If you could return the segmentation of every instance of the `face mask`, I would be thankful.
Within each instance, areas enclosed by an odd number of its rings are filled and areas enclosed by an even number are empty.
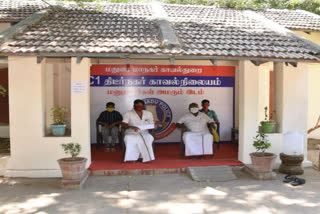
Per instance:
[[[108,112],[113,112],[114,110],[114,108],[106,108]]]
[[[199,109],[198,107],[194,107],[190,109],[190,112],[196,114],[194,113],[198,113]]]
[[[142,111],[143,109],[143,107],[135,107],[133,108],[137,111]]]
[[[203,109],[206,110],[210,107],[208,106],[203,106]]]

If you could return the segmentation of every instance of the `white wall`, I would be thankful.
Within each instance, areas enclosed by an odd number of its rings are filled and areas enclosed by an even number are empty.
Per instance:
[[[308,93],[309,97],[308,102],[308,129],[314,127],[320,114],[320,97],[319,93],[320,89],[320,63],[309,63],[308,66]],[[294,31],[296,34],[317,44],[320,45],[320,32],[309,32],[307,33],[303,31]],[[317,129],[309,134],[307,138],[311,138],[320,139],[320,129]]]
[[[45,69],[46,59],[43,59],[41,64],[37,64],[36,57],[16,57],[10,56],[8,61],[9,63],[9,82],[10,120],[11,156],[6,167],[5,176],[14,177],[59,177],[61,174],[57,161],[57,159],[67,156],[63,152],[60,143],[78,142],[83,147],[80,156],[88,158],[87,168],[91,162],[90,148],[89,115],[89,93],[85,94],[72,94],[71,98],[72,126],[72,137],[44,137],[45,129],[45,88],[43,83],[45,79]],[[76,59],[72,57],[71,66],[71,80],[76,81],[87,82],[89,91],[89,74],[90,60],[87,58],[83,58],[80,64],[76,64]]]
[[[286,66],[283,62],[274,62],[275,82],[275,104],[276,118],[279,126],[278,133],[268,134],[269,139],[272,145],[269,151],[274,153],[279,156],[276,161],[278,166],[280,162],[279,155],[283,150],[283,137],[286,132],[291,131],[298,131],[304,135],[304,144],[305,158],[307,153],[307,134],[308,106],[308,65],[299,62],[297,68],[290,65]],[[247,164],[251,163],[249,155],[250,153],[255,151],[252,145],[255,134],[258,129],[259,123],[263,117],[261,113],[261,103],[265,102],[264,95],[265,88],[263,84],[265,83],[265,78],[261,78],[262,74],[258,71],[262,69],[254,65],[249,61],[241,61],[239,64],[239,122],[239,160]]]

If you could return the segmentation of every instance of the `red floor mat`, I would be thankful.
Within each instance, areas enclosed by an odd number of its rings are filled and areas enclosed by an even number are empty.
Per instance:
[[[155,149],[155,154],[156,160],[149,163],[134,162],[130,162],[124,163],[122,160],[122,154],[120,149],[118,146],[116,152],[108,152],[104,151],[104,148],[96,149],[96,147],[92,145],[91,151],[92,159],[92,163],[89,168],[91,170],[106,170],[129,169],[137,169],[164,168],[183,168],[189,166],[204,166],[227,165],[244,165],[239,161],[237,160],[238,152],[238,144],[225,143],[220,145],[220,149],[217,149],[216,144],[214,147],[215,154],[213,158],[211,156],[207,156],[202,160],[191,160],[187,157],[183,158],[180,157],[180,144],[156,144]]]

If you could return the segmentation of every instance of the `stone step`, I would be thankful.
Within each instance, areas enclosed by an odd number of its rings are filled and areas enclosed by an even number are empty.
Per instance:
[[[149,168],[151,169],[146,168],[144,169],[127,169],[107,170],[92,170],[90,171],[90,175],[103,176],[109,176],[128,175],[148,175],[165,174],[184,173],[185,173],[186,169],[187,168]]]
[[[228,166],[208,166],[204,167],[187,167],[185,172],[189,175],[192,180],[201,182],[202,181],[211,181],[215,182],[229,181],[236,180],[237,178],[233,172],[232,167]]]

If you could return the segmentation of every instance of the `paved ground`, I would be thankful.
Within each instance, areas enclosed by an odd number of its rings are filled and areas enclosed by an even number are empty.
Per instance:
[[[59,179],[14,179],[0,178],[0,214],[19,213],[37,213],[41,214],[48,213],[84,213],[88,214],[95,213],[121,214],[126,213],[144,213],[193,214],[208,213],[223,214],[320,214],[320,172],[309,168],[302,177],[307,178],[307,182],[304,186],[293,187],[289,184],[285,184],[281,181],[284,175],[279,174],[277,180],[269,181],[260,181],[254,180],[237,170],[238,180],[227,182],[194,182],[186,176],[177,174],[149,176],[116,176],[112,177],[100,176],[90,177],[84,189],[68,191],[59,188]]]

